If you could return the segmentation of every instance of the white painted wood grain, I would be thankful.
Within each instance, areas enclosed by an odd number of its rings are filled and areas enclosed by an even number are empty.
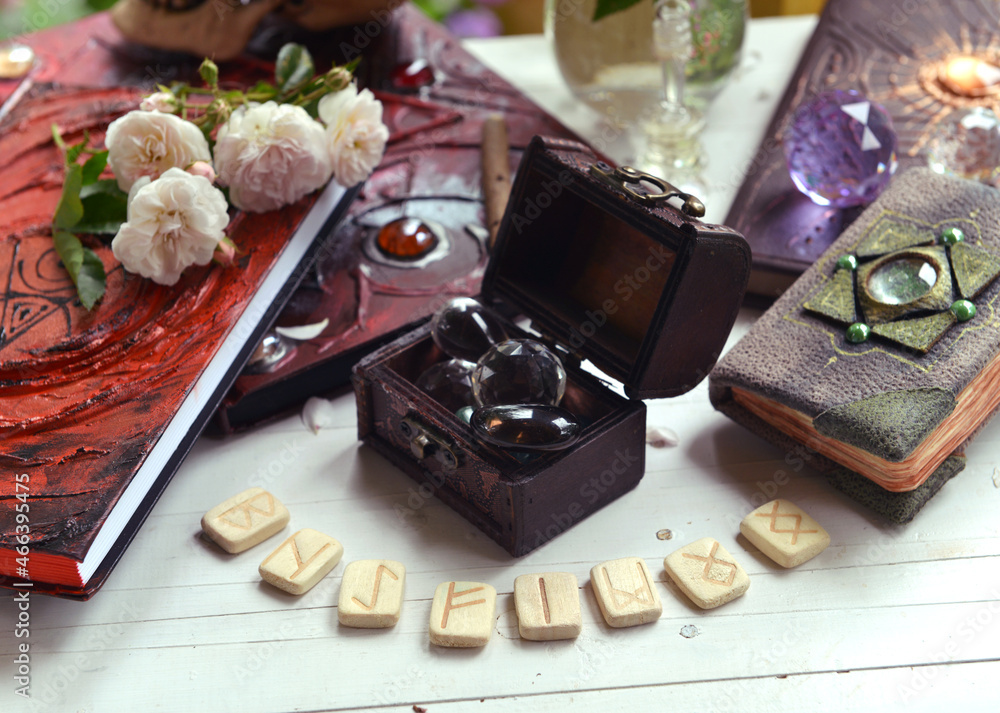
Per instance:
[[[356,441],[355,408],[351,394],[333,399],[334,428],[309,433],[297,415],[228,439],[201,438],[100,594],[86,603],[31,597],[32,702],[12,694],[16,609],[7,597],[0,605],[0,711],[37,711],[212,710],[263,713],[286,711],[411,711],[415,703],[432,713],[541,711],[832,711],[994,711],[1000,660],[1000,490],[993,482],[1000,451],[1000,423],[988,427],[969,451],[969,464],[908,527],[889,526],[832,490],[804,465],[714,413],[704,385],[681,397],[649,403],[649,423],[673,428],[681,439],[677,448],[647,449],[647,473],[637,489],[543,547],[517,561],[438,501],[421,499],[412,481]],[[209,507],[252,485],[273,491],[288,507],[292,518],[282,537],[308,526],[341,540],[347,559],[394,559],[408,564],[402,619],[390,630],[354,630],[337,624],[338,570],[301,597],[292,597],[259,582],[256,551],[228,556],[199,535],[199,518]],[[751,68],[725,92],[747,111],[712,111],[709,140],[716,194],[726,200],[735,166],[751,152],[814,20],[755,21],[749,37]],[[678,546],[702,537],[715,537],[745,566],[754,582],[745,596],[715,611],[699,611],[667,581],[661,560]],[[821,555],[790,572],[771,562],[737,534],[740,519],[765,497],[795,500],[829,530],[833,544]],[[534,642],[519,639],[511,595],[516,575],[540,571],[569,571],[579,579],[584,631],[576,641]],[[495,634],[483,650],[446,650],[428,644],[427,624],[434,587],[448,578],[486,582],[499,591]],[[588,582],[591,566],[626,555],[644,558],[653,575],[665,613],[649,626],[617,631],[604,624]],[[573,104],[548,63],[539,37],[476,45],[563,119],[593,128],[593,119]],[[757,314],[744,309],[730,344],[747,328]]]

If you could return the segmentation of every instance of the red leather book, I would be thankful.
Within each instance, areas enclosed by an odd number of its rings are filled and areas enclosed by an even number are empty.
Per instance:
[[[111,120],[137,106],[144,77],[141,63],[132,62],[105,14],[26,38],[40,59],[38,67],[25,81],[1,83],[0,150],[6,161],[0,188],[0,565],[0,586],[32,584],[35,590],[87,599],[101,586],[287,296],[319,233],[330,230],[351,199],[350,192],[334,185],[283,210],[249,216],[235,211],[227,233],[242,251],[235,266],[190,268],[175,286],[164,287],[123,271],[105,241],[84,238],[100,257],[108,274],[106,295],[91,312],[84,309],[52,246],[50,224],[62,187],[62,156],[51,140],[51,124],[58,124],[68,142],[80,141],[85,130],[97,142]],[[226,80],[256,79],[264,73],[259,64],[224,67]]]

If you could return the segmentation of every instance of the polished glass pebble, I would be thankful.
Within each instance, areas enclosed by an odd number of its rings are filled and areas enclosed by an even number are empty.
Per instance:
[[[950,227],[943,230],[940,237],[940,243],[947,245],[953,245],[965,241],[965,234],[960,228]]]
[[[870,276],[867,283],[867,289],[872,298],[884,304],[893,305],[901,305],[910,303],[929,293],[936,283],[938,278],[937,270],[931,263],[919,257],[908,256],[896,259],[886,263],[874,271]]]
[[[492,444],[517,450],[558,450],[571,446],[578,438],[582,428],[571,413],[556,406],[532,404],[505,404],[488,406],[478,409],[472,415],[471,425],[482,439]]]
[[[399,64],[391,70],[390,79],[393,85],[399,89],[417,89],[431,85],[435,82],[435,73],[427,61],[422,59],[419,59]]]
[[[965,322],[971,320],[976,314],[976,307],[970,300],[958,300],[952,304],[950,310],[960,322]]]
[[[952,175],[993,184],[1000,176],[1000,120],[990,108],[977,107],[961,112],[956,112],[933,127],[926,149],[929,167],[937,173]]]
[[[438,243],[438,238],[428,225],[416,218],[404,217],[392,221],[383,226],[379,231],[376,239],[376,243],[380,251],[389,257],[406,261],[418,260],[432,250]]]
[[[530,339],[513,339],[502,342],[489,350],[478,362],[473,374],[473,389],[477,403],[481,406],[519,404],[544,404],[558,406],[564,394],[567,380],[566,372],[559,357],[542,344]]]
[[[817,204],[842,208],[869,203],[877,197],[887,185],[897,166],[896,157],[897,137],[889,115],[882,106],[867,99],[856,91],[836,90],[820,94],[797,110],[783,140],[790,175],[797,188]]]
[[[864,342],[868,340],[870,336],[871,330],[869,326],[863,323],[858,322],[850,325],[846,332],[846,337],[847,341],[855,344]]]
[[[839,257],[836,263],[836,270],[846,270],[853,271],[857,269],[858,263],[856,256],[850,254]]]
[[[457,359],[453,359],[435,364],[422,373],[415,382],[416,386],[451,411],[455,411],[466,406],[474,406],[476,402],[473,394],[472,383],[472,372],[475,367],[474,363]]]
[[[431,333],[434,341],[440,349],[453,358],[476,362],[494,345],[507,339],[506,330],[496,315],[474,299],[466,297],[454,298],[437,311],[431,322]]]

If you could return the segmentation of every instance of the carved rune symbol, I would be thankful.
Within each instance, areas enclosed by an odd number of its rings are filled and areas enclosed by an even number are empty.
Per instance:
[[[367,611],[369,611],[373,609],[377,601],[379,591],[383,573],[387,573],[393,580],[398,580],[398,576],[384,565],[379,565],[376,572],[375,582],[370,605],[366,605],[357,598],[352,596],[352,601]]]
[[[551,616],[544,579],[540,576],[538,581],[540,594],[543,609],[544,620],[546,624],[551,624]]]
[[[819,530],[804,530],[800,529],[802,518],[800,514],[786,513],[782,513],[778,512],[779,506],[779,502],[775,501],[770,513],[757,513],[756,517],[765,517],[770,518],[770,531],[774,533],[785,534],[792,534],[791,544],[797,544],[798,534],[804,534],[817,533]],[[777,517],[792,517],[795,521],[793,529],[778,529],[776,525]]]
[[[258,495],[225,511],[218,516],[218,520],[224,520],[229,524],[240,529],[250,529],[253,524],[253,513],[257,513],[269,517],[273,516],[275,512],[275,502],[274,497],[269,491]],[[265,510],[259,507],[254,503],[259,503],[262,498],[266,498]],[[240,522],[226,516],[241,514]]]
[[[721,560],[716,559],[715,555],[720,545],[715,541],[707,557],[692,554],[685,552],[681,554],[685,558],[693,559],[706,562],[701,577],[705,581],[722,586],[730,586],[734,581],[737,569],[735,564]],[[730,569],[729,574],[725,580],[717,579],[709,576],[712,566],[717,564]]]
[[[456,593],[455,588],[456,583],[452,580],[449,584],[444,610],[441,622],[441,628],[446,629],[450,612],[455,609],[486,603],[486,599],[479,599],[456,604],[452,603],[455,597],[473,593],[484,590],[483,586],[476,587]]]
[[[638,570],[639,576],[643,584],[632,592],[621,590],[614,587],[611,582],[609,574],[606,567],[602,568],[607,585],[613,597],[615,602],[624,608],[634,603],[637,604],[648,603],[652,601],[652,595],[649,588],[649,583],[646,577],[641,564],[637,562],[636,566]],[[621,594],[625,599],[624,604],[619,603],[617,595]]]
[[[301,574],[303,570],[326,550],[331,546],[331,542],[326,543],[307,560],[303,562],[294,534],[288,539],[278,549],[265,559],[261,566],[265,565],[283,549],[286,544],[290,544],[292,554],[296,564],[296,570],[288,577],[289,581]]]

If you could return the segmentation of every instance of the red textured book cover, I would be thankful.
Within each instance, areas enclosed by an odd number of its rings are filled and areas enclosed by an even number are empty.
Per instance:
[[[34,80],[0,122],[0,151],[6,160],[0,192],[0,464],[0,585],[30,579],[38,588],[87,597],[107,574],[107,565],[90,583],[77,570],[106,520],[183,405],[211,398],[203,394],[188,398],[209,364],[217,358],[229,372],[216,387],[220,397],[256,340],[243,321],[229,342],[224,342],[317,200],[315,195],[279,211],[250,215],[233,212],[228,234],[241,250],[236,265],[190,268],[175,286],[164,287],[125,272],[113,257],[108,241],[84,238],[103,261],[108,277],[106,295],[91,312],[79,305],[74,289],[53,248],[50,225],[63,183],[62,155],[51,139],[51,124],[58,124],[68,142],[82,141],[84,130],[99,143],[110,120],[138,106],[139,89],[102,86],[71,86],[69,69],[58,84]],[[113,58],[99,42],[81,50],[80,38],[113,33],[103,15],[77,25],[75,51],[89,54],[90,78],[115,78]],[[60,66],[58,57],[73,57],[74,45],[59,47],[60,32],[32,37],[42,62]],[[158,494],[149,499],[141,493],[137,516],[124,529],[137,527]],[[28,566],[18,559],[17,544],[28,539]],[[182,453],[167,453],[163,470],[176,468]],[[255,305],[249,317],[258,321],[266,316]],[[183,451],[198,433],[184,433]],[[116,560],[123,546],[118,542],[109,556]]]

